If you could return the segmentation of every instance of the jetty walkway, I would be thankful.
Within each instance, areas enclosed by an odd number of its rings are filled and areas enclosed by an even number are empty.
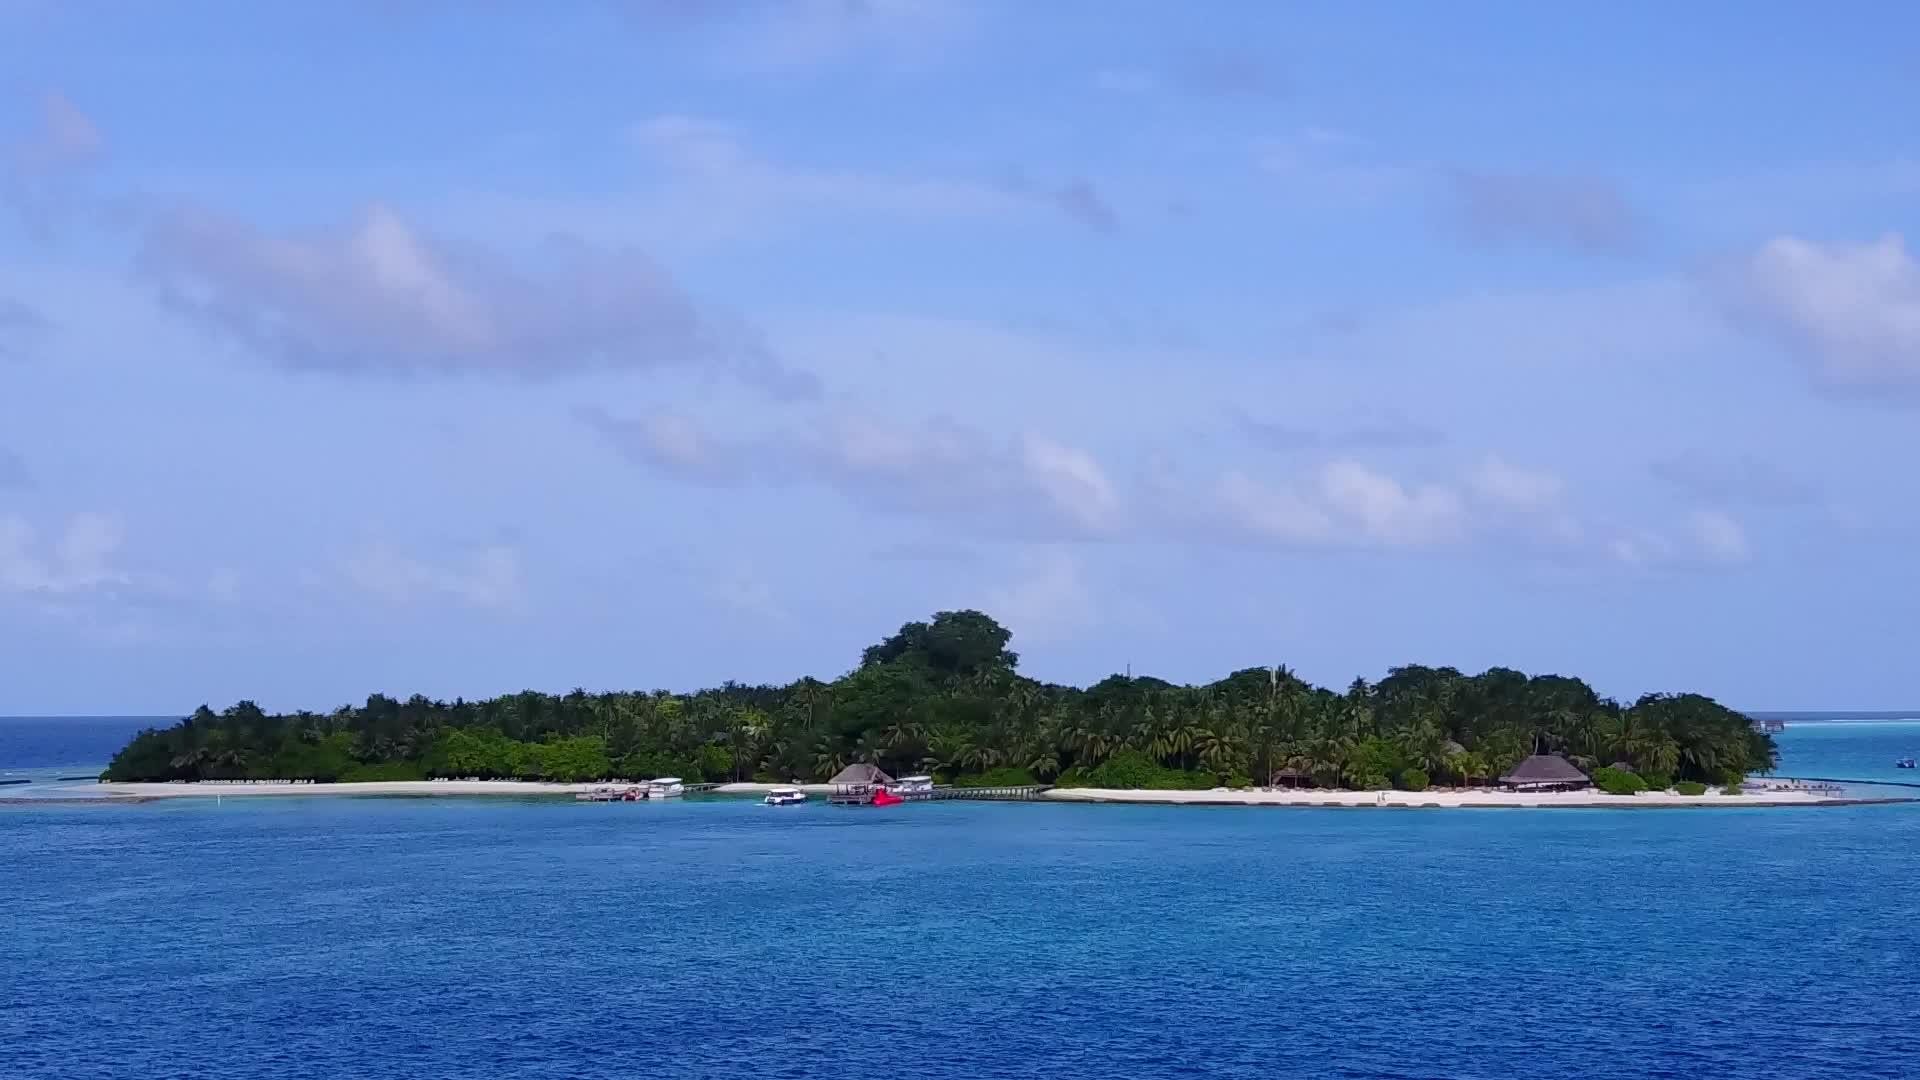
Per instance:
[[[1811,783],[1821,783],[1868,786],[1888,786],[1912,789],[1920,789],[1920,782],[1894,780],[1818,777],[1799,777],[1779,776],[1772,779]]]
[[[1043,793],[1051,789],[1052,784],[1008,787],[970,787],[944,786],[936,787],[931,796],[933,800],[1031,801],[1040,799]]]

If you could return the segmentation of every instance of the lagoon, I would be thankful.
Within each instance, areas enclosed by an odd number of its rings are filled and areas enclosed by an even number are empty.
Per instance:
[[[1890,1077],[1918,1075],[1920,935],[1910,898],[1920,853],[1920,808],[1908,806],[1626,814],[1601,811],[1386,813],[1027,804],[920,804],[900,814],[724,801],[605,806],[538,799],[284,799],[0,808],[0,877],[9,932],[0,936],[0,1075],[140,1080],[163,1076],[566,1077],[922,1076],[962,1078],[1223,1076],[1490,1077],[1575,1076]]]

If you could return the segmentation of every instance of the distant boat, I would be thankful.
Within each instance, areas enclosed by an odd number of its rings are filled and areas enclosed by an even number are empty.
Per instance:
[[[796,805],[806,802],[807,796],[804,791],[796,787],[777,787],[769,791],[764,800],[765,805],[772,806],[785,806]]]
[[[1896,768],[1907,769],[1912,769],[1916,768],[1916,760],[1910,757],[1899,760],[1895,763]]]
[[[889,791],[884,786],[873,791],[868,806],[881,807],[899,805],[905,802],[904,798]]]
[[[934,785],[932,777],[923,775],[915,775],[901,778],[884,786],[884,790],[904,800],[930,800],[934,794]]]
[[[682,779],[673,777],[662,777],[650,781],[646,788],[645,797],[649,800],[655,800],[682,797],[685,791]]]

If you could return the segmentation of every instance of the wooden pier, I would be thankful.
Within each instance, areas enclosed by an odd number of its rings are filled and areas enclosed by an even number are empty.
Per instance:
[[[1031,785],[1011,787],[970,787],[948,786],[936,787],[932,795],[933,800],[1025,801],[1038,800],[1053,785]]]
[[[900,797],[907,802],[967,800],[976,801],[1033,801],[1039,799],[1042,793],[1050,789],[1052,785],[1039,785],[1008,787],[965,787],[944,785],[936,787],[930,792],[900,793]],[[829,805],[858,806],[871,806],[876,788],[866,785],[843,785],[828,796]]]

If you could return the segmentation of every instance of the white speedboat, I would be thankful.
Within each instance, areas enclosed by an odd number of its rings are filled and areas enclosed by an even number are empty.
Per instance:
[[[769,791],[764,800],[765,805],[774,806],[789,806],[804,803],[807,799],[806,793],[798,787],[776,787]]]
[[[902,799],[915,800],[930,800],[934,794],[934,783],[931,776],[917,775],[904,777],[885,785],[886,790]]]
[[[646,787],[645,796],[648,801],[682,797],[685,793],[684,784],[680,778],[670,777],[661,777],[649,781]]]

